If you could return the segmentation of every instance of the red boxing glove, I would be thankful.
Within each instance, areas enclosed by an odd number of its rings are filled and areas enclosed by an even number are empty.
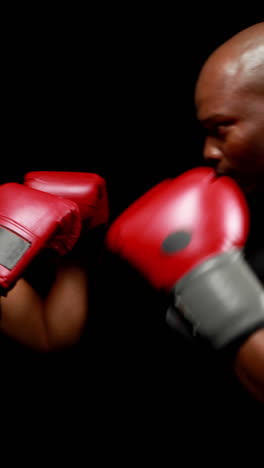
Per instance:
[[[202,262],[233,247],[242,248],[246,240],[249,226],[247,206],[242,194],[232,179],[216,177],[215,172],[209,168],[200,168],[191,170],[176,178],[163,181],[150,190],[136,201],[115,220],[108,232],[106,241],[109,248],[129,261],[145,275],[155,288],[171,291],[176,282],[187,273]]]
[[[202,167],[188,171],[176,178],[166,180],[149,191],[135,202],[114,221],[107,234],[106,243],[109,249],[123,257],[142,273],[155,288],[163,289],[174,294],[174,305],[192,327],[194,333],[205,338],[216,348],[220,348],[248,333],[264,324],[264,293],[261,285],[244,260],[242,254],[249,230],[249,214],[247,204],[241,191],[235,182],[229,177],[217,177],[213,169]]]
[[[86,227],[90,229],[94,228],[98,226],[107,224],[109,216],[109,209],[106,183],[105,179],[98,175],[93,173],[77,172],[43,171],[32,171],[24,175],[24,183],[26,186],[72,200],[79,206],[81,217]]]
[[[80,213],[77,205],[73,201],[64,199],[59,197],[32,189],[16,183],[8,183],[0,186],[0,284],[3,295],[12,287],[35,256],[44,248],[50,248],[54,249],[61,255],[65,254],[73,248],[79,237],[81,228]]]

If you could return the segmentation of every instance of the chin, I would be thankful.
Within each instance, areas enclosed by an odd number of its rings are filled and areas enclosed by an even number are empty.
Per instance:
[[[233,179],[241,189],[243,192],[248,193],[252,193],[252,192],[264,190],[264,180],[261,184],[254,180],[242,176],[232,170],[227,170],[225,171],[217,171],[218,176],[227,176]]]

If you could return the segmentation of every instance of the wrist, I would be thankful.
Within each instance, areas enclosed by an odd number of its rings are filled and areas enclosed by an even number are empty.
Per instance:
[[[175,305],[192,327],[194,336],[205,339],[212,348],[218,350],[231,349],[238,349],[240,344],[253,332],[263,327],[264,319],[264,292],[261,284],[248,266],[239,250],[234,251],[219,255],[205,262],[179,281],[174,288],[175,300]]]

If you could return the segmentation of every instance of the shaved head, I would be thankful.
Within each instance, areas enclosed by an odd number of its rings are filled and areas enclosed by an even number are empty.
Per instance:
[[[229,87],[242,89],[244,88],[255,93],[264,93],[264,21],[249,27],[232,37],[214,51],[209,57],[202,68],[198,79],[197,84],[204,79],[207,79],[209,75],[216,79],[221,80],[221,86],[225,85]]]

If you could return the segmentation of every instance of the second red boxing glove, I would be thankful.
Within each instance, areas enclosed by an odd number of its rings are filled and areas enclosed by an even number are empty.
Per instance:
[[[0,186],[0,278],[1,294],[5,294],[16,282],[39,252],[46,248],[51,248],[57,251],[60,255],[64,255],[72,249],[76,243],[79,237],[81,228],[80,217],[80,213],[77,204],[72,201],[46,193],[40,192],[16,183],[8,183]]]
[[[32,171],[25,174],[24,179],[24,185],[45,192],[70,199],[76,203],[79,207],[81,216],[84,226],[88,229],[92,229],[98,226],[107,224],[109,216],[109,207],[106,183],[105,179],[97,174],[84,172],[47,171]]]

